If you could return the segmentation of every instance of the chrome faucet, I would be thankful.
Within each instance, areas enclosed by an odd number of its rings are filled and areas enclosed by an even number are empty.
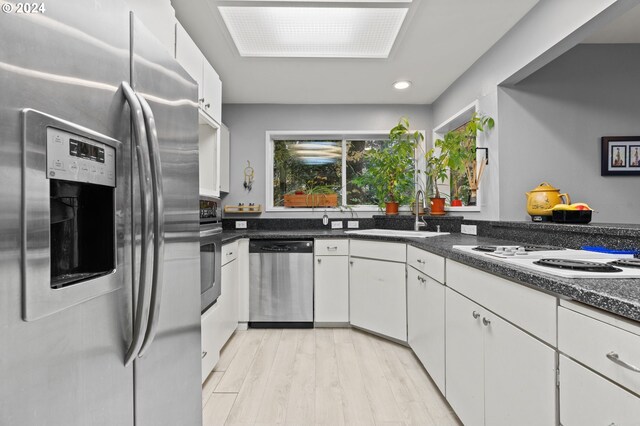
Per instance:
[[[424,192],[420,189],[419,188],[416,192],[415,201],[415,212],[416,218],[415,220],[414,231],[419,231],[421,227],[426,227],[426,222],[424,222],[424,218],[421,220],[425,223],[420,223],[420,208],[421,204],[424,208],[424,198],[425,200]],[[420,204],[420,196],[422,196],[422,201]]]

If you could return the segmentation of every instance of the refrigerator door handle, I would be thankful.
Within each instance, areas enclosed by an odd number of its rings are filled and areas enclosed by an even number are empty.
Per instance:
[[[157,131],[154,114],[146,99],[141,94],[135,93],[141,105],[145,122],[149,150],[152,182],[154,215],[154,242],[153,275],[151,293],[151,300],[149,316],[145,339],[138,356],[142,357],[149,348],[157,333],[157,328],[159,317],[162,294],[164,255],[164,202],[161,163]]]
[[[150,225],[151,217],[150,207],[151,202],[149,154],[146,142],[147,136],[142,108],[134,91],[127,82],[122,82],[122,86],[125,97],[131,109],[134,125],[134,137],[136,148],[140,186],[141,216],[141,245],[140,268],[137,303],[135,316],[132,341],[125,357],[125,366],[129,365],[138,354],[143,343],[144,335],[148,322],[149,301],[151,290],[148,284],[147,267],[148,253],[152,237],[152,230]]]

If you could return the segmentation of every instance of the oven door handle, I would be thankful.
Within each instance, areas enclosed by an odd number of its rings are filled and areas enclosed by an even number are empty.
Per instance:
[[[144,97],[138,93],[136,95],[142,107],[145,124],[150,155],[150,166],[152,182],[153,202],[153,218],[154,222],[153,233],[154,248],[151,298],[148,324],[144,341],[138,356],[142,357],[149,348],[157,333],[163,285],[164,243],[164,203],[161,162],[156,123],[153,111]]]
[[[151,288],[148,284],[147,263],[152,235],[152,230],[150,226],[151,216],[150,208],[151,202],[149,154],[146,142],[147,136],[142,108],[135,93],[128,83],[123,81],[122,86],[123,92],[131,110],[133,122],[135,148],[137,160],[140,185],[141,219],[141,244],[140,267],[136,311],[134,319],[132,342],[125,356],[125,366],[129,365],[138,354],[142,345],[148,322],[148,306]],[[135,244],[132,244],[132,249],[135,259]]]

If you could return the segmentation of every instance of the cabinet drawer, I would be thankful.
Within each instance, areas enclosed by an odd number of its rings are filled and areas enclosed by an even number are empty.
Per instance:
[[[446,263],[446,270],[447,286],[451,287],[464,295],[556,348],[557,298],[550,295],[498,277],[463,264],[449,260]]]
[[[573,361],[561,355],[559,367],[560,371],[560,423],[565,426],[606,425],[637,425],[640,418],[640,398],[637,397]]]
[[[407,264],[428,275],[432,278],[441,283],[445,283],[445,259],[442,257],[417,248],[412,246],[407,246]]]
[[[640,373],[632,370],[633,366],[640,369],[640,335],[638,335],[565,308],[558,307],[558,348],[562,352],[636,393],[640,393]],[[618,363],[613,359],[615,353],[618,357]],[[624,362],[630,364],[626,367],[619,364]]]
[[[330,256],[347,256],[349,253],[349,243],[348,239],[337,240],[321,239],[316,239],[314,245],[314,251],[315,255]]]
[[[350,240],[350,255],[359,257],[406,263],[406,244],[361,240]]]
[[[238,250],[238,246],[237,241],[233,242],[222,246],[222,265],[224,265],[236,259],[237,257]]]

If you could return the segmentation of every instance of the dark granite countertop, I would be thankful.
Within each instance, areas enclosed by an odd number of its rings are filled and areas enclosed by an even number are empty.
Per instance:
[[[453,245],[498,245],[519,244],[514,241],[452,233],[448,235],[428,238],[405,238],[347,234],[342,230],[327,230],[245,231],[223,231],[223,242],[230,242],[241,238],[264,239],[288,239],[343,238],[362,239],[406,243],[444,257],[539,290],[545,291],[565,299],[573,300],[640,322],[640,279],[568,279],[520,268],[515,265],[453,250]]]

